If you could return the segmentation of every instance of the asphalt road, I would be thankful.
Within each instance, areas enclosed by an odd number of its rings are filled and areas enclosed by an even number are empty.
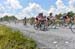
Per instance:
[[[35,40],[37,44],[38,47],[42,49],[42,48],[47,49],[75,49],[75,34],[73,33],[72,32],[70,29],[66,28],[62,28],[62,27],[58,29],[49,29],[48,31],[44,31],[36,30],[32,27],[34,26],[28,25],[25,26],[21,23],[15,23],[17,24],[13,23],[8,23],[2,22],[1,24],[7,25],[8,26],[14,29],[16,29],[20,30],[23,34],[24,35],[29,37]]]

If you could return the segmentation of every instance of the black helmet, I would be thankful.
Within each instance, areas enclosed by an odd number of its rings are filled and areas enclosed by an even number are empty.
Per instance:
[[[52,14],[53,13],[48,14],[51,16]]]
[[[43,14],[44,13],[40,13],[38,14],[42,16]]]

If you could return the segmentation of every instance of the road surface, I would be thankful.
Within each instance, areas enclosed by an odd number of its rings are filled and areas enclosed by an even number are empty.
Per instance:
[[[49,31],[44,31],[36,30],[32,27],[34,26],[29,25],[25,26],[21,23],[16,23],[18,24],[12,23],[3,23],[3,22],[0,24],[4,24],[12,28],[20,30],[22,33],[23,31],[23,35],[27,36],[35,40],[37,44],[38,47],[42,49],[44,48],[45,49],[75,49],[75,34],[71,32],[71,30],[67,28],[51,29],[47,30]]]

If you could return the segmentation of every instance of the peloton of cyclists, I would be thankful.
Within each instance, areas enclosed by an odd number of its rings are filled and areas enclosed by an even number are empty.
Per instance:
[[[47,27],[49,25],[49,21],[51,21],[52,24],[55,20],[55,17],[52,16],[52,13],[50,13],[48,17],[44,16],[43,17],[43,13],[39,13],[37,17],[36,15],[35,24],[38,25],[42,22],[44,22]]]
[[[36,16],[35,22],[36,26],[40,24],[42,22],[44,22],[45,25],[48,26],[53,23],[55,23],[55,22],[57,18],[53,16],[53,13],[49,13],[49,16],[44,16],[43,13],[39,13],[38,16]],[[71,17],[67,14],[61,18],[63,19],[61,20],[64,20],[65,25],[66,24],[70,24],[71,22]],[[75,22],[75,14],[73,18],[74,20],[73,21]]]

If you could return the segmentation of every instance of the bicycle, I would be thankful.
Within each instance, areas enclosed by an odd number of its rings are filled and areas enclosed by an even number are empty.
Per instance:
[[[71,29],[72,32],[75,33],[75,23],[72,19],[67,25],[64,21],[62,21],[58,24],[61,26],[68,27],[66,26],[70,27],[68,28]]]
[[[40,23],[36,25],[35,23],[34,25],[34,29],[37,30],[39,29],[43,31],[47,30],[47,26],[46,26],[44,21],[41,21]]]
[[[75,22],[72,21],[71,27],[70,28],[73,33],[75,33]]]

